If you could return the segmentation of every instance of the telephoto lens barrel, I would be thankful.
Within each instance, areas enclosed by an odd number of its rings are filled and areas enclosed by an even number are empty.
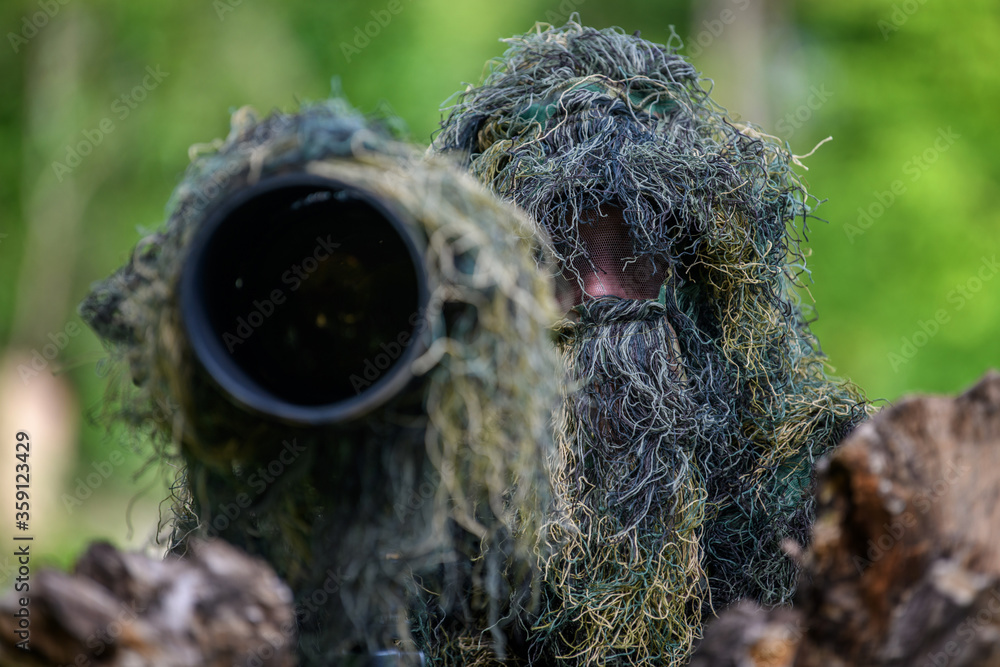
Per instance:
[[[181,317],[198,361],[233,401],[259,413],[289,422],[305,424],[336,423],[360,417],[398,393],[412,377],[408,366],[427,346],[422,324],[428,300],[428,282],[421,239],[416,238],[404,214],[368,192],[328,178],[303,172],[273,176],[234,193],[216,207],[192,241],[180,282]],[[378,379],[370,381],[373,370],[366,366],[378,360]]]
[[[525,652],[525,631],[542,601],[542,562],[555,545],[547,529],[555,502],[548,464],[556,454],[549,423],[558,399],[559,359],[549,328],[557,316],[545,255],[547,242],[523,213],[493,197],[452,163],[402,141],[394,118],[361,114],[337,97],[290,112],[261,116],[247,107],[236,111],[226,140],[192,147],[192,164],[170,198],[167,221],[137,244],[127,263],[95,286],[80,307],[83,318],[103,339],[121,370],[110,387],[115,416],[149,432],[154,458],[177,472],[171,487],[173,514],[169,552],[184,558],[201,538],[217,538],[266,561],[291,592],[295,625],[246,646],[247,659],[226,655],[226,664],[254,662],[279,642],[294,642],[301,667],[417,667],[423,664],[481,664]]]

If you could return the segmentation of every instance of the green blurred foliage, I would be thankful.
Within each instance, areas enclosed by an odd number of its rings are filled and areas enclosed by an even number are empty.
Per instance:
[[[1000,70],[990,65],[1000,50],[1000,7],[984,0],[957,5],[927,1],[883,3],[804,3],[797,18],[803,34],[802,59],[813,64],[809,77],[837,92],[803,129],[799,151],[830,133],[835,138],[809,161],[809,178],[816,193],[831,200],[817,212],[831,224],[814,226],[812,267],[820,318],[815,329],[837,370],[860,384],[872,396],[894,399],[911,392],[956,392],[1000,362],[1000,276],[992,275],[975,290],[984,258],[991,259],[1000,251],[1000,193],[998,189],[1000,138],[994,128],[1000,93]],[[879,208],[896,180],[905,188],[878,218]],[[872,216],[868,229],[859,208]],[[938,313],[942,322],[936,332],[932,322]],[[968,297],[962,297],[959,287],[968,284]],[[951,131],[950,146],[941,135]]]
[[[988,0],[971,0],[959,5],[930,0],[825,3],[751,0],[526,0],[492,1],[398,0],[399,13],[389,14],[390,1],[265,3],[260,0],[64,0],[18,0],[0,5],[0,73],[0,240],[0,349],[37,349],[71,320],[89,285],[123,264],[141,233],[159,226],[167,199],[188,162],[187,146],[226,136],[230,112],[247,103],[264,112],[328,96],[333,78],[352,102],[365,111],[385,104],[404,118],[415,141],[427,144],[440,118],[440,105],[467,83],[480,81],[486,60],[503,53],[502,39],[541,21],[563,22],[572,9],[597,28],[615,25],[662,43],[675,31],[690,43],[702,35],[694,61],[716,80],[715,97],[738,113],[742,102],[766,115],[747,118],[803,155],[828,134],[835,138],[806,160],[810,189],[825,202],[816,213],[829,222],[810,221],[808,303],[814,296],[820,319],[813,325],[838,375],[851,378],[873,398],[896,399],[909,392],[957,392],[998,362],[1000,330],[1000,276],[986,281],[959,304],[953,290],[975,278],[980,265],[998,251],[1000,140],[994,122],[1000,97],[1000,8]],[[59,360],[77,391],[85,418],[99,413],[106,381],[93,371],[102,347],[89,331],[73,339]],[[79,472],[115,445],[102,428],[85,419],[80,438]],[[53,166],[107,118],[114,127],[61,181]],[[146,483],[121,474],[103,489],[113,500],[106,520],[124,524],[124,503]],[[69,520],[55,551],[76,552],[96,528]],[[130,108],[120,100],[144,80],[149,65],[169,74]],[[871,210],[898,179],[905,188],[866,228],[859,228],[859,209]],[[921,170],[911,160],[932,149],[941,129],[959,136]],[[50,20],[22,43],[14,38],[44,7],[56,8]],[[752,47],[763,66],[751,77],[742,77],[743,49]],[[755,41],[742,42],[740,26],[755,15],[764,17]],[[948,319],[921,339],[921,327],[943,310]],[[380,16],[385,23],[369,38],[363,30]],[[736,19],[731,25],[715,21],[727,7]],[[811,90],[829,90],[817,102]]]

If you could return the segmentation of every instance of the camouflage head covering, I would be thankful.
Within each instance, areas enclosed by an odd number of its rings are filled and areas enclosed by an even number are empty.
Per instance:
[[[562,466],[555,479],[573,524],[562,549],[548,562],[549,606],[536,625],[537,636],[553,654],[585,664],[682,664],[700,631],[702,613],[746,596],[770,605],[788,602],[794,590],[796,569],[780,547],[785,539],[806,542],[813,513],[809,491],[813,462],[865,416],[865,403],[854,386],[827,379],[820,347],[809,329],[795,290],[804,267],[799,241],[811,206],[787,147],[750,125],[735,123],[711,99],[696,70],[670,45],[655,44],[617,29],[596,30],[570,20],[563,28],[543,25],[509,40],[507,53],[492,63],[484,82],[457,95],[432,149],[454,156],[498,195],[523,207],[551,236],[567,288],[578,304],[592,275],[621,273],[616,294],[582,302],[560,327],[568,382],[557,430]],[[608,270],[608,246],[616,242],[615,266]]]

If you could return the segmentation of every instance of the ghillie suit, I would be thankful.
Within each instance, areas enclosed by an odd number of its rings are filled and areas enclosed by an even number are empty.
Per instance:
[[[791,600],[797,570],[781,548],[787,538],[805,544],[814,512],[809,490],[814,462],[865,417],[865,403],[855,387],[826,378],[823,355],[794,292],[804,267],[799,244],[811,206],[788,149],[749,125],[734,124],[710,98],[694,68],[670,46],[655,44],[616,29],[592,30],[572,20],[560,29],[544,25],[512,39],[481,85],[460,93],[434,143],[433,151],[451,153],[498,195],[521,206],[549,232],[562,270],[562,301],[574,311],[559,327],[568,383],[556,430],[563,466],[555,478],[576,529],[565,534],[565,546],[547,562],[548,606],[535,625],[537,649],[582,664],[682,664],[699,634],[703,616],[745,596],[773,606]]]
[[[95,288],[80,308],[84,317],[128,368],[115,415],[150,434],[161,456],[182,470],[175,488],[173,551],[183,553],[188,536],[215,535],[266,559],[295,592],[301,665],[353,664],[385,649],[421,650],[438,665],[502,659],[523,634],[525,616],[538,597],[538,549],[551,498],[548,462],[554,455],[549,423],[557,398],[558,359],[549,328],[556,315],[551,284],[536,269],[538,248],[531,223],[512,207],[495,199],[468,175],[439,160],[428,160],[396,139],[391,119],[365,118],[335,98],[289,115],[277,113],[260,120],[249,108],[235,112],[227,140],[201,148],[173,196],[165,226],[140,242],[128,264]],[[291,423],[250,412],[224,392],[194,354],[179,295],[190,244],[219,202],[253,184],[293,173],[306,173],[348,184],[392,205],[423,247],[430,299],[412,336],[425,338],[426,348],[407,370],[413,377],[402,391],[363,417],[337,425]],[[337,351],[300,345],[276,362],[287,367],[322,363]],[[289,306],[274,305],[275,318],[244,317],[251,325],[231,347],[253,343]],[[277,220],[259,260],[285,252],[281,236],[291,221]],[[350,245],[355,228],[332,221],[327,245]],[[311,285],[325,280],[323,262],[301,261]],[[389,346],[370,350],[380,370],[399,349]],[[289,299],[293,290],[276,275],[262,277]],[[313,320],[348,316],[332,303]],[[349,271],[351,258],[333,254],[333,271]],[[371,302],[359,313],[377,313],[392,304]],[[373,377],[352,378],[358,391]],[[313,205],[313,194],[290,208]],[[288,351],[280,340],[270,355]],[[372,279],[382,279],[377,259]],[[269,289],[252,298],[273,298]]]

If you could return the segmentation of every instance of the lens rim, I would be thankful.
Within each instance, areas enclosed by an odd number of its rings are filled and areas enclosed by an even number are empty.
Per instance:
[[[270,418],[301,425],[318,425],[339,423],[359,418],[383,404],[402,390],[414,376],[410,365],[429,347],[427,319],[430,298],[423,244],[413,233],[417,227],[412,217],[363,188],[336,179],[309,173],[297,172],[271,176],[231,194],[218,202],[191,240],[182,268],[179,287],[180,312],[182,323],[195,356],[206,372],[232,401],[244,408]],[[271,393],[240,368],[215,332],[207,315],[205,292],[206,255],[216,234],[224,228],[232,213],[255,198],[286,188],[302,186],[316,187],[346,194],[367,204],[387,220],[401,238],[416,270],[418,320],[405,352],[371,386],[354,396],[328,404],[306,406],[290,402]]]

